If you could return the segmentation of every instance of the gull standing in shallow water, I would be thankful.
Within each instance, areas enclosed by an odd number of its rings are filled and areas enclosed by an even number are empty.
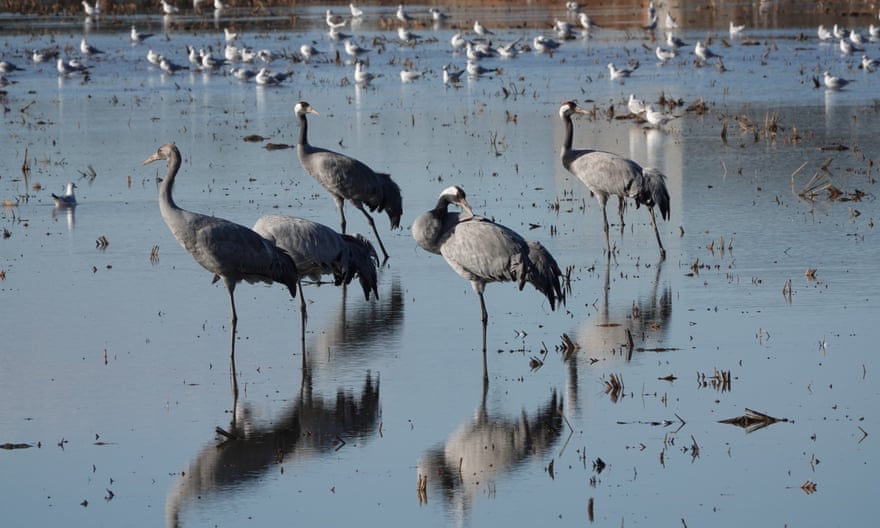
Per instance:
[[[839,90],[848,85],[852,81],[836,76],[832,76],[828,71],[824,71],[824,83],[827,88],[831,90]]]
[[[617,195],[621,228],[624,226],[623,217],[625,206],[624,198],[628,197],[634,199],[637,207],[644,205],[648,208],[660,251],[660,259],[665,260],[666,253],[659,234],[654,211],[655,206],[659,207],[661,217],[668,220],[670,211],[669,195],[665,183],[665,176],[658,169],[644,168],[634,161],[609,152],[589,149],[572,150],[573,134],[572,113],[587,113],[573,102],[564,102],[558,111],[565,128],[564,144],[561,153],[562,164],[569,172],[578,177],[596,198],[602,212],[607,251],[610,257],[609,228],[606,211],[607,198],[611,195]]]
[[[68,182],[66,185],[65,193],[60,196],[52,193],[51,196],[56,207],[74,206],[78,203],[75,196],[74,189],[77,187],[74,182]]]
[[[180,152],[174,144],[167,144],[160,147],[154,154],[144,161],[144,165],[160,160],[167,160],[167,172],[159,190],[159,207],[163,219],[177,240],[193,257],[197,262],[214,275],[213,283],[222,278],[229,294],[231,307],[232,357],[234,366],[234,344],[237,321],[234,293],[237,283],[244,280],[250,283],[262,282],[269,283],[278,282],[286,285],[292,298],[295,298],[299,275],[291,256],[249,228],[218,217],[205,215],[185,210],[177,206],[172,197],[172,190],[181,162]]]
[[[366,165],[358,160],[333,151],[310,145],[308,141],[308,127],[307,114],[320,115],[307,102],[301,101],[294,106],[295,114],[299,121],[300,129],[297,152],[302,167],[324,187],[333,197],[340,215],[342,234],[346,233],[346,221],[343,207],[346,200],[365,215],[377,239],[386,262],[389,256],[379,235],[372,217],[365,207],[372,211],[387,212],[392,230],[398,228],[402,214],[402,199],[400,189],[387,173],[376,173]]]

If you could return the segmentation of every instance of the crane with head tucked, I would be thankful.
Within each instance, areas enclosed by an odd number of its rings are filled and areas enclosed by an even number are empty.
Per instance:
[[[449,265],[463,278],[469,281],[479,298],[481,307],[481,320],[485,328],[488,318],[483,293],[487,282],[516,282],[521,291],[527,281],[546,297],[552,309],[565,302],[565,294],[561,285],[562,274],[556,261],[545,247],[538,242],[524,240],[520,235],[511,229],[481,216],[475,215],[467,201],[465,193],[459,186],[452,186],[442,191],[435,207],[419,216],[412,225],[412,234],[419,246],[429,252],[442,255]],[[447,207],[451,204],[459,206],[465,213],[449,212]]]
[[[572,115],[578,113],[587,113],[574,102],[569,101],[562,104],[559,110],[559,115],[565,126],[565,133],[561,156],[563,166],[582,181],[596,198],[602,212],[603,217],[606,248],[610,254],[609,235],[609,227],[606,210],[608,197],[615,194],[618,198],[619,212],[622,229],[625,205],[624,198],[634,198],[637,208],[643,204],[648,208],[660,251],[660,259],[664,261],[666,253],[661,240],[653,208],[658,207],[662,218],[668,221],[670,212],[670,201],[664,174],[653,168],[644,168],[634,161],[609,152],[590,149],[572,150],[573,132]]]

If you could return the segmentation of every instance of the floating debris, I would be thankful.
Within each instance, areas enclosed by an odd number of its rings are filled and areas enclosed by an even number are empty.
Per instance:
[[[791,422],[786,418],[778,418],[747,408],[743,416],[720,420],[719,423],[735,425],[746,429],[747,434],[777,422]]]
[[[109,241],[103,234],[96,239],[96,246],[97,248],[102,250],[106,249],[109,245]]]
[[[256,134],[244,136],[243,141],[248,142],[262,142],[267,140],[271,138],[264,137]]]
[[[803,483],[800,488],[805,494],[810,495],[817,491],[817,484],[809,479]]]
[[[19,449],[23,449],[33,447],[32,445],[25,443],[5,443],[0,445],[0,449],[10,450]]]
[[[267,150],[283,150],[293,148],[293,145],[283,144],[268,143],[263,147]]]

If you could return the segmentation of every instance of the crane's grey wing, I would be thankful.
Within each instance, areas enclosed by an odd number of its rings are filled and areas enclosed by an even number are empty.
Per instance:
[[[325,225],[300,218],[281,215],[267,215],[258,219],[254,226],[254,231],[266,238],[285,251],[292,257],[300,274],[313,280],[319,280],[321,275],[333,273],[334,267],[343,259],[343,253],[346,249],[342,239],[338,233]]]
[[[601,151],[574,151],[573,158],[567,167],[569,171],[576,175],[594,194],[625,196],[633,181],[642,173],[642,167],[635,162],[612,153]]]
[[[201,215],[193,215],[193,220],[190,224],[192,235],[180,241],[198,263],[208,270],[229,280],[235,281],[244,280],[251,283],[260,282],[282,282],[290,287],[296,283],[297,277],[295,266],[291,257],[278,251],[273,244],[247,227],[218,218]]]
[[[528,270],[528,248],[526,242],[518,234],[506,227],[478,217],[473,217],[457,222],[448,237],[441,247],[440,252],[452,268],[462,277],[473,282],[517,281],[520,290],[525,282]]]

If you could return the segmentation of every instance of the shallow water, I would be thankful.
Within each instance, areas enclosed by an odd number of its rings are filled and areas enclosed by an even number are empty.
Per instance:
[[[397,45],[392,7],[373,7],[355,33],[371,48],[369,70],[381,76],[366,90],[350,84],[352,66],[333,63],[335,45],[325,37],[324,6],[258,15],[235,9],[217,19],[185,12],[164,34],[162,18],[144,13],[85,22],[78,16],[50,17],[34,32],[11,16],[0,29],[0,57],[22,66],[4,89],[0,185],[4,236],[0,244],[3,349],[0,355],[0,443],[27,444],[28,448],[0,451],[0,508],[11,525],[131,526],[386,522],[439,526],[530,525],[534,523],[721,526],[867,524],[873,516],[873,465],[878,461],[877,304],[876,161],[880,158],[877,77],[814,36],[817,23],[864,28],[877,18],[816,13],[807,4],[731,2],[717,12],[685,5],[681,36],[691,44],[710,35],[727,71],[695,66],[690,52],[662,67],[639,29],[644,12],[623,7],[597,10],[609,23],[590,38],[566,42],[553,57],[527,52],[512,60],[485,60],[504,72],[443,87],[441,64],[465,62],[448,47],[453,28],[479,17],[505,42],[530,39],[565,10],[559,6],[452,8],[445,26],[418,25],[425,41],[412,48]],[[404,193],[403,229],[392,233],[384,216],[375,219],[391,257],[380,272],[379,301],[366,302],[356,287],[308,286],[305,371],[297,302],[281,287],[237,287],[236,402],[230,384],[228,295],[173,239],[156,207],[160,164],[140,165],[161,144],[174,140],[185,156],[174,197],[185,208],[251,225],[264,213],[292,214],[339,227],[332,199],[300,168],[294,149],[268,150],[265,143],[295,144],[297,130],[291,107],[305,99],[322,114],[310,119],[311,143],[341,150],[391,174]],[[531,287],[488,285],[488,390],[483,387],[478,299],[441,258],[418,249],[408,227],[452,183],[463,186],[474,209],[546,245],[563,267],[571,267],[569,302],[555,313]],[[672,218],[660,225],[668,259],[660,263],[648,213],[629,207],[621,234],[614,203],[608,208],[614,256],[606,260],[600,210],[586,189],[559,164],[562,130],[556,111],[567,98],[598,112],[575,120],[575,144],[615,151],[666,173],[672,201]],[[148,47],[186,64],[185,45],[222,49],[222,27],[241,27],[250,46],[290,52],[310,40],[331,59],[292,65],[292,80],[267,90],[225,75],[187,72],[166,77],[144,60]],[[90,79],[58,76],[53,63],[35,65],[28,60],[31,49],[57,48],[71,58],[83,34],[106,54],[90,60]],[[646,100],[682,99],[674,120],[661,130],[605,114],[610,105],[623,117],[630,92]],[[844,199],[797,197],[828,158],[831,180]],[[718,421],[740,416],[749,408],[788,420],[750,432]],[[838,93],[812,87],[825,69],[856,81]],[[641,66],[624,82],[608,80],[606,64],[636,58]],[[54,209],[51,197],[75,180],[80,204],[73,210]],[[403,85],[397,74],[407,58],[426,75]],[[362,215],[347,206],[349,229],[373,237]],[[745,37],[730,39],[725,28],[732,15],[750,25]],[[133,47],[127,33],[132,22],[157,36]],[[562,351],[563,334],[581,347],[568,357]],[[685,109],[701,97],[708,105],[703,115]],[[730,384],[712,383],[715,371],[730,372]],[[606,390],[613,374],[625,383],[621,391]],[[773,138],[764,123],[775,115],[780,128]],[[419,475],[428,475],[426,494],[416,493]],[[868,56],[880,55],[878,43],[865,44]],[[239,437],[226,443],[216,426]],[[633,334],[634,350],[625,349],[627,329]],[[20,169],[26,157],[31,169],[26,181]]]

